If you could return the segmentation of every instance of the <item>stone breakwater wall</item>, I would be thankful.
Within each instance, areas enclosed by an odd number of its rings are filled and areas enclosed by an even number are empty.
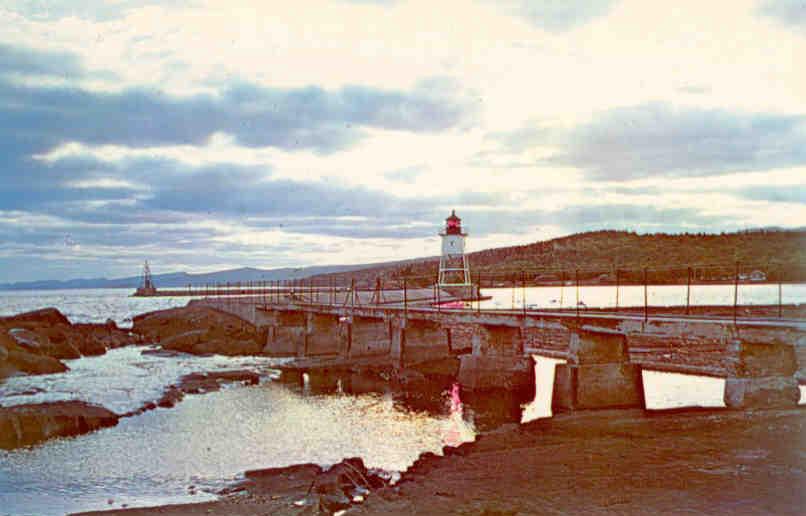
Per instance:
[[[534,389],[531,353],[565,359],[567,363],[556,368],[555,407],[559,409],[601,408],[643,405],[641,370],[646,369],[723,377],[727,379],[725,402],[729,407],[786,406],[797,404],[799,397],[798,382],[806,382],[806,323],[795,321],[744,321],[737,324],[723,318],[642,317],[595,314],[579,315],[567,314],[500,312],[475,312],[471,310],[436,311],[431,309],[391,307],[350,307],[321,305],[263,304],[259,298],[219,299],[211,298],[191,302],[240,317],[251,324],[264,336],[262,353],[303,358],[319,356],[361,360],[372,356],[389,358],[402,367],[458,356],[461,362],[457,380],[469,391]]]

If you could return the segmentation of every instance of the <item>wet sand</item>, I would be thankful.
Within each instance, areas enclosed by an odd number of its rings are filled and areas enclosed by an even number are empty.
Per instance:
[[[802,514],[806,508],[806,409],[755,411],[684,411],[650,414],[637,410],[595,411],[563,414],[523,425],[507,425],[455,450],[445,457],[425,455],[406,472],[399,484],[374,490],[363,504],[350,506],[346,514],[442,514],[473,515],[560,514]],[[296,507],[292,503],[303,498],[310,485],[307,479],[276,479],[272,482],[252,485],[248,491],[207,503],[85,513],[101,516],[169,515],[174,516],[214,515],[221,516],[318,514],[313,507]]]

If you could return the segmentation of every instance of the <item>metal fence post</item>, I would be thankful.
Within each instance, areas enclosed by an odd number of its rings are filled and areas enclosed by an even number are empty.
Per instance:
[[[522,289],[522,307],[523,315],[526,316],[527,309],[526,302],[526,275],[525,271],[522,271],[521,277]]]
[[[692,275],[692,271],[691,267],[687,267],[687,280],[686,303],[686,315],[689,315],[690,311],[690,295]]]
[[[404,319],[407,319],[407,312],[408,306],[407,308],[408,303],[407,294],[407,280],[405,276],[403,279],[403,286],[404,308]]]
[[[561,269],[561,277],[560,284],[561,288],[560,293],[560,307],[558,307],[562,310],[564,302],[564,295],[565,275],[565,271]]]
[[[578,319],[579,317],[580,313],[580,307],[579,302],[580,304],[579,295],[579,269],[575,269],[575,278],[576,300],[576,315]]]
[[[644,267],[643,272],[644,294],[644,322],[648,321],[648,297],[647,274],[647,269],[648,268]]]
[[[783,271],[783,267],[779,267],[778,282],[778,317],[782,319],[782,289]]]
[[[738,290],[739,280],[739,262],[737,261],[735,265],[734,286],[734,290],[733,313],[733,321],[735,325],[737,321]]]
[[[480,289],[479,289],[477,298],[476,303],[477,315],[480,314],[480,304],[481,302]],[[476,281],[477,279],[477,284],[480,285],[480,272],[481,271],[477,272],[477,276]],[[472,303],[471,305],[471,311],[472,309]]]
[[[441,311],[441,290],[438,283],[436,285],[435,283],[436,291],[436,296],[437,312],[440,313]]]

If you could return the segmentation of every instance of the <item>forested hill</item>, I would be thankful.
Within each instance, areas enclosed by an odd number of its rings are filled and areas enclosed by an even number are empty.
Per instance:
[[[761,229],[733,233],[711,234],[690,234],[638,234],[634,232],[607,230],[581,233],[526,245],[491,249],[468,254],[472,274],[503,276],[519,274],[528,270],[530,281],[536,278],[550,280],[571,277],[578,268],[587,279],[598,278],[610,281],[618,268],[621,279],[636,280],[647,267],[654,281],[668,282],[684,280],[687,267],[693,267],[695,279],[723,280],[735,273],[735,263],[739,263],[742,275],[761,270],[769,280],[806,281],[806,229],[791,230]],[[385,279],[398,279],[404,277],[436,277],[438,258],[431,257],[401,266],[379,266],[352,272],[317,276],[320,281],[336,280],[339,284],[354,278],[361,283],[370,283],[378,277]]]

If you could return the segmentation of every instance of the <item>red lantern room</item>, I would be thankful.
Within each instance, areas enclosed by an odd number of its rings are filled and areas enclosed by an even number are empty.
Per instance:
[[[445,234],[450,235],[462,235],[461,220],[455,213],[453,209],[451,215],[446,219]]]

